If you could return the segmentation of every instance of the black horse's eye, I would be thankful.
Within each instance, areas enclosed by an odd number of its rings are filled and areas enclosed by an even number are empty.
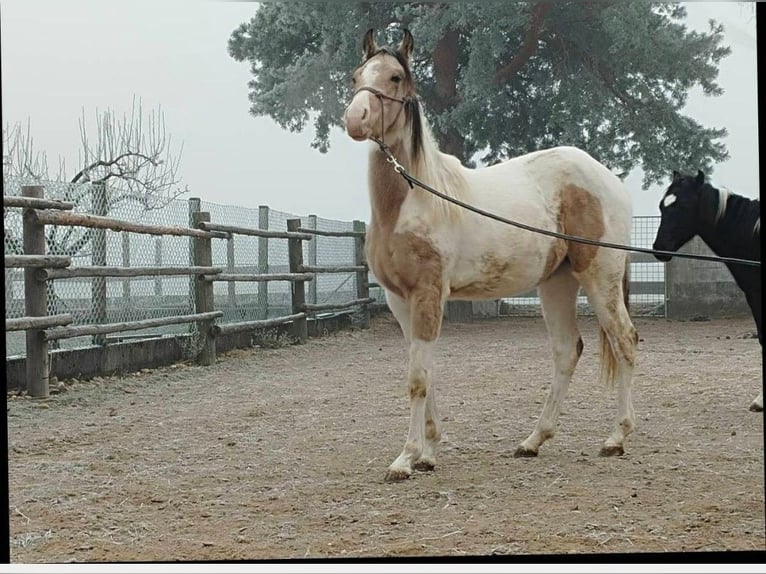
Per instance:
[[[391,79],[394,83],[398,83],[400,82],[402,78],[398,75],[394,75]]]

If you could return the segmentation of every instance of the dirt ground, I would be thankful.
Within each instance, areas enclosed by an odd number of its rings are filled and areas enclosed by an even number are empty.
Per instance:
[[[445,326],[437,354],[438,402],[444,423],[444,437],[435,472],[417,473],[404,483],[385,483],[385,470],[402,448],[410,416],[405,381],[407,353],[394,319],[381,316],[368,331],[341,332],[297,346],[231,352],[207,369],[184,364],[134,375],[62,384],[62,392],[44,401],[8,395],[11,558],[13,562],[243,559],[345,556],[444,556],[501,554],[735,550],[765,548],[763,414],[747,411],[761,381],[760,349],[750,319],[695,322],[636,319],[641,340],[634,389],[637,430],[627,439],[624,457],[600,458],[597,454],[615,419],[615,393],[598,385],[597,331],[593,318],[579,321],[585,345],[556,434],[535,459],[513,459],[514,447],[530,433],[541,408],[553,369],[542,319],[516,318]]]

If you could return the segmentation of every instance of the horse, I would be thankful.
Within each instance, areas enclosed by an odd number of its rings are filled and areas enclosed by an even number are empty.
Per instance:
[[[363,38],[362,63],[351,72],[352,94],[343,118],[347,135],[358,141],[370,141],[368,176],[371,217],[366,236],[366,252],[368,265],[385,291],[387,304],[402,330],[409,352],[408,386],[410,405],[409,431],[402,451],[388,468],[385,481],[401,481],[416,471],[434,471],[441,426],[436,406],[433,351],[440,333],[445,301],[493,299],[520,294],[537,286],[551,343],[554,367],[553,381],[535,428],[513,453],[517,457],[534,457],[543,443],[554,436],[563,400],[584,346],[576,322],[576,299],[581,285],[597,315],[601,348],[601,377],[605,384],[617,385],[617,422],[599,452],[604,457],[624,454],[624,440],[636,427],[630,391],[638,338],[628,310],[628,261],[624,252],[544,236],[504,225],[459,208],[416,187],[412,189],[388,161],[383,149],[391,152],[406,172],[445,194],[502,216],[516,218],[537,227],[592,239],[628,243],[632,217],[631,201],[619,178],[585,152],[573,147],[556,147],[523,155],[489,167],[469,170],[456,157],[440,152],[422,112],[410,66],[414,43],[412,34],[406,30],[398,47],[378,47],[371,29]]]
[[[697,176],[685,175],[673,171],[671,184],[663,195],[659,205],[661,220],[653,247],[658,250],[675,252],[694,237],[699,236],[718,256],[761,261],[760,232],[760,202],[730,192],[724,189],[718,189],[706,182],[704,173],[699,169]],[[738,286],[744,293],[756,324],[758,338],[763,354],[762,337],[761,276],[759,268],[730,262],[725,262]],[[763,390],[749,406],[751,411],[763,412]],[[667,263],[673,256],[655,254],[656,259]]]

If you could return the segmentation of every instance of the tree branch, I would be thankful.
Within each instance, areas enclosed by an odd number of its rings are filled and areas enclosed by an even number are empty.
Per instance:
[[[143,154],[136,152],[126,152],[108,161],[98,160],[87,166],[75,175],[69,183],[77,183],[85,174],[98,167],[111,167],[121,160],[127,157],[137,157],[143,159],[155,166],[159,165],[155,160]]]
[[[494,74],[493,80],[496,84],[507,83],[518,73],[526,62],[536,53],[539,39],[541,34],[543,22],[552,7],[553,2],[549,1],[541,1],[534,5],[531,12],[531,22],[523,41],[521,47],[512,60],[507,64],[498,69]]]

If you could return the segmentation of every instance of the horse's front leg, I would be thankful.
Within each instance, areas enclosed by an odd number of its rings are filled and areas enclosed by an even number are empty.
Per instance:
[[[425,289],[413,293],[409,299],[410,330],[408,383],[411,411],[408,435],[402,452],[390,466],[386,475],[386,481],[399,481],[408,478],[412,473],[413,468],[424,470],[432,470],[435,464],[435,446],[439,439],[440,432],[432,380],[433,374],[433,348],[438,337],[441,325],[443,302],[438,289]],[[406,336],[408,331],[403,327]]]
[[[752,312],[756,324],[758,340],[762,351],[762,365],[763,363],[763,352],[762,329],[762,305],[760,284],[756,287],[746,292],[746,298]],[[756,412],[763,412],[763,379],[761,379],[761,391],[751,404],[749,410]]]

